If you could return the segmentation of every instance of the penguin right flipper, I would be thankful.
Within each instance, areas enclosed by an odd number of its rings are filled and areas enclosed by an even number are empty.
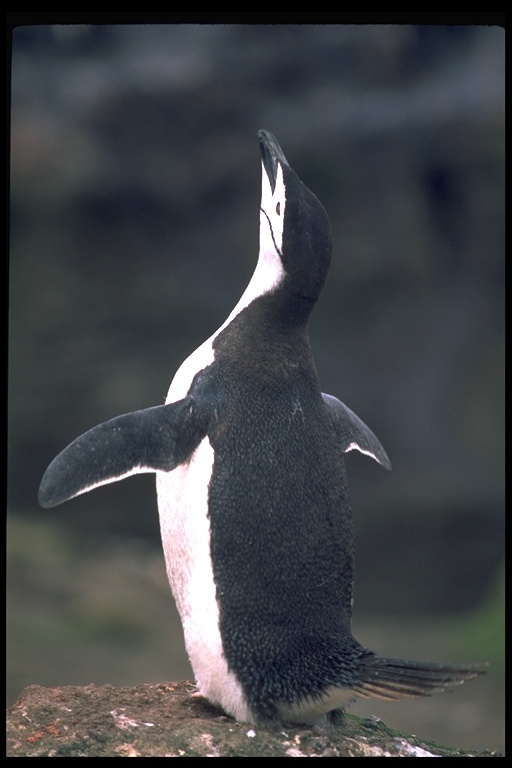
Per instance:
[[[488,664],[443,664],[432,662],[414,661],[381,657],[373,654],[369,654],[361,659],[359,666],[359,672],[361,679],[361,685],[351,687],[355,693],[367,697],[381,698],[387,700],[395,700],[403,698],[416,698],[428,696],[457,686],[488,671]]]
[[[391,463],[385,451],[380,442],[374,434],[360,418],[336,397],[322,393],[323,400],[329,411],[341,444],[341,451],[346,452],[355,449],[371,457],[388,470],[391,469]]]
[[[137,411],[116,417],[91,429],[73,441],[51,462],[42,479],[39,491],[39,502],[44,508],[52,507],[101,485],[118,481],[133,474],[161,471],[170,471],[188,459],[206,433],[206,415],[204,407],[199,408],[198,404],[191,395],[179,401]]]

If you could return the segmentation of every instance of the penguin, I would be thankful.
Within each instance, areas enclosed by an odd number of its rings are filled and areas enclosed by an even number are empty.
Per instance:
[[[51,462],[40,484],[39,503],[50,508],[96,487],[140,472],[156,473],[159,519],[167,574],[182,623],[186,646],[199,693],[238,721],[262,725],[335,721],[357,696],[389,699],[427,696],[459,684],[484,672],[485,665],[423,662],[382,657],[362,646],[351,634],[354,569],[352,513],[343,455],[355,448],[390,470],[390,461],[378,439],[362,420],[336,397],[322,393],[308,336],[308,321],[323,288],[331,262],[332,242],[330,223],[324,207],[292,169],[272,132],[258,131],[262,168],[259,251],[255,272],[241,298],[220,328],[185,360],[173,378],[165,404],[119,416],[80,435]]]

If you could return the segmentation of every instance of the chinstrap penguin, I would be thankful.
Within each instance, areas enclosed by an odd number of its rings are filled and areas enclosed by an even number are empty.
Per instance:
[[[360,645],[351,633],[354,556],[350,500],[343,454],[355,448],[390,469],[389,458],[371,430],[337,398],[321,393],[308,335],[308,321],[329,271],[332,247],[330,224],[323,206],[292,170],[273,134],[259,131],[262,172],[259,258],[248,287],[224,324],[181,365],[171,384],[165,405],[125,414],[92,429],[74,441],[47,467],[38,495],[42,507],[54,506],[94,488],[140,472],[156,472],[160,525],[168,577],[181,618],[186,646],[200,693],[239,721],[254,723],[313,723],[326,716],[332,720],[357,696],[391,699],[425,696],[459,684],[485,671],[482,665],[454,665],[383,658]]]

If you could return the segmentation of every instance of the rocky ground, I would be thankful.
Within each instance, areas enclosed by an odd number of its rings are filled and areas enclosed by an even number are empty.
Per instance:
[[[47,689],[35,686],[26,689],[16,704],[8,713],[7,730],[7,757],[244,757],[248,756],[269,757],[494,757],[503,756],[492,750],[470,751],[447,747],[394,731],[375,718],[362,719],[347,715],[337,727],[281,727],[271,730],[235,722],[200,698],[194,698],[194,686],[186,682],[118,688],[111,686],[94,686]]]

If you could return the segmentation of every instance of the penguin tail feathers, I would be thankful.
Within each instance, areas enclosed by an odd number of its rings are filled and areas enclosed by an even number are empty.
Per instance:
[[[350,687],[360,696],[379,698],[392,701],[404,698],[420,698],[445,691],[487,672],[488,664],[443,664],[432,662],[415,661],[387,658],[374,655],[361,658],[359,669],[361,680],[361,685]]]

